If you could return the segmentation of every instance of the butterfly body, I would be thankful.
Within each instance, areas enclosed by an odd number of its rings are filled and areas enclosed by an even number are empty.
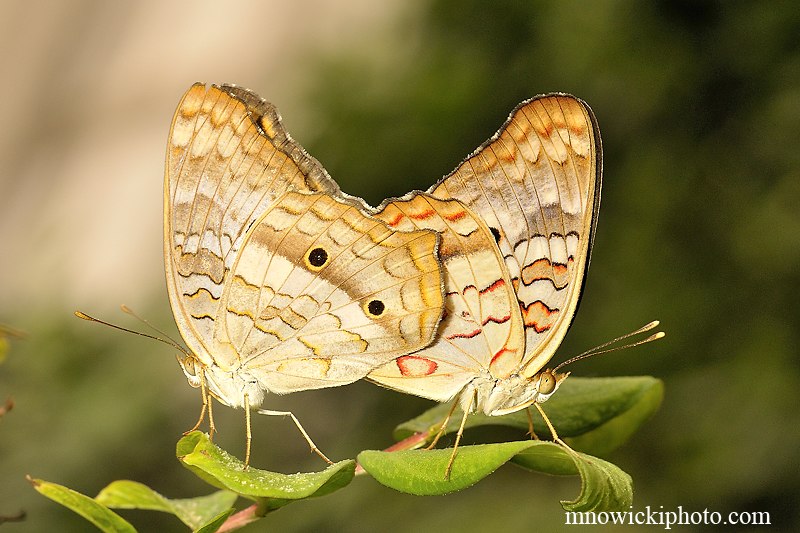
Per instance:
[[[464,412],[481,412],[488,416],[500,416],[518,411],[535,403],[543,403],[553,395],[562,381],[566,378],[566,374],[559,374],[551,376],[543,373],[530,377],[519,374],[513,374],[507,377],[498,379],[485,372],[469,382],[459,396],[459,404]],[[550,387],[551,379],[555,379],[555,387]]]
[[[256,376],[249,373],[245,369],[239,368],[223,369],[214,363],[208,364],[203,364],[196,358],[179,357],[178,360],[191,386],[196,387],[203,385],[208,388],[209,393],[219,401],[227,406],[235,408],[248,408],[261,405],[267,391],[261,384]]]

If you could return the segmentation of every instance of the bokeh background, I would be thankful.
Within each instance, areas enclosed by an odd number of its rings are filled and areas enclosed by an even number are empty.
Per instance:
[[[372,202],[432,184],[497,129],[515,104],[538,93],[570,91],[592,105],[602,130],[605,165],[603,199],[592,263],[580,311],[558,357],[565,358],[658,317],[669,335],[659,343],[576,364],[571,371],[582,376],[655,375],[667,384],[663,408],[631,441],[609,458],[635,478],[635,510],[769,511],[774,532],[800,528],[800,363],[800,214],[800,12],[794,2],[721,2],[604,0],[593,2],[356,0],[131,2],[2,0],[0,36],[0,321],[25,331],[0,368],[0,401],[12,395],[17,406],[0,420],[0,515],[28,514],[25,522],[4,524],[4,531],[87,531],[88,523],[36,493],[23,478],[26,472],[93,495],[113,479],[144,481],[168,497],[190,497],[209,491],[174,458],[174,442],[199,414],[199,393],[187,386],[170,347],[77,320],[74,308],[138,328],[117,306],[124,302],[168,332],[175,332],[163,280],[161,229],[163,158],[169,121],[181,95],[193,81],[232,82],[251,88],[277,105],[291,134],[324,164],[343,189]],[[469,490],[448,497],[420,498],[392,492],[366,476],[326,498],[290,505],[250,528],[254,531],[340,530],[523,531],[564,529],[559,501],[578,495],[578,479],[546,477],[507,466]],[[268,408],[293,410],[329,456],[338,460],[390,444],[392,427],[432,404],[359,382],[345,388],[268,398]],[[288,420],[257,419],[253,462],[258,467],[287,472],[322,468]],[[241,456],[244,445],[243,413],[219,407],[220,445]],[[144,531],[182,531],[175,517],[138,511],[123,515]]]

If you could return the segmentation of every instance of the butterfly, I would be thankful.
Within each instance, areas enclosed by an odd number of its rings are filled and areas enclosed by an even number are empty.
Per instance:
[[[544,368],[564,338],[577,309],[588,266],[597,221],[602,176],[601,141],[595,117],[587,104],[567,94],[550,94],[520,103],[499,131],[426,193],[418,193],[385,202],[376,216],[398,230],[434,229],[442,235],[440,254],[445,278],[445,311],[433,344],[378,367],[366,379],[388,388],[441,402],[455,401],[465,413],[446,475],[450,471],[467,415],[474,411],[497,417],[546,402],[569,374]],[[445,419],[436,441],[447,425]]]
[[[248,90],[234,86],[207,86],[197,83],[187,91],[176,110],[169,135],[164,190],[164,255],[169,300],[181,336],[189,349],[177,358],[191,385],[202,389],[203,407],[196,429],[208,413],[213,434],[212,396],[225,405],[245,408],[247,427],[246,465],[250,456],[250,409],[260,406],[267,392],[278,394],[347,384],[358,380],[379,365],[430,344],[443,310],[442,275],[438,258],[439,236],[431,230],[398,231],[372,216],[363,201],[342,192],[321,165],[288,136],[274,107]],[[291,412],[262,410],[258,413],[290,416],[313,450],[327,461]]]

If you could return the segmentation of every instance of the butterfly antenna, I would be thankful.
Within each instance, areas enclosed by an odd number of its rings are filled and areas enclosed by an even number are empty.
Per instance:
[[[120,307],[123,312],[133,317],[169,341],[168,344],[178,347],[181,344],[168,334],[162,330],[152,324],[147,320],[139,315],[130,308],[123,303]],[[186,350],[181,350],[185,353],[186,353]]]
[[[113,324],[89,315],[80,311],[75,311],[74,313],[77,317],[87,321],[97,323],[119,330],[158,341],[168,345],[178,350],[187,356],[191,355],[188,350],[179,344],[167,335],[161,332],[146,322],[144,321],[147,325],[165,336],[166,338],[164,338],[137,331]],[[127,307],[123,306],[123,311],[127,310],[126,312],[130,311]],[[141,319],[136,315],[131,312],[132,316]]]
[[[665,333],[661,331],[654,333],[643,339],[620,346],[608,347],[629,338],[649,331],[655,328],[659,325],[660,321],[653,321],[634,331],[618,337],[612,340],[592,348],[557,365],[551,372],[555,372],[561,368],[576,361],[599,355],[621,350],[631,348],[657,340],[664,337]]]

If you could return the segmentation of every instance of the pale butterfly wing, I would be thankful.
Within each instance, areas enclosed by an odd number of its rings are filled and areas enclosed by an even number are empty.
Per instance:
[[[577,307],[595,225],[600,192],[599,137],[591,112],[581,101],[564,95],[553,95],[521,103],[500,131],[432,189],[433,198],[422,194],[388,202],[379,216],[396,229],[429,228],[442,232],[441,258],[445,277],[445,310],[436,339],[430,346],[377,368],[367,378],[389,388],[444,402],[458,396],[465,410],[476,408],[490,414],[510,412],[550,396],[539,392],[536,374],[552,356],[568,328]]]
[[[309,156],[287,134],[274,107],[247,90],[232,86],[208,86],[197,83],[186,92],[175,113],[168,140],[165,183],[165,227],[164,251],[169,298],[180,333],[193,353],[205,364],[210,364],[214,323],[207,318],[215,316],[225,279],[241,246],[246,230],[286,190],[322,191],[335,195],[339,193],[338,187],[316,160]]]
[[[458,200],[441,200],[425,194],[418,194],[406,199],[392,201],[376,216],[387,222],[394,230],[433,229],[441,234],[440,258],[444,272],[445,294],[445,308],[437,336],[431,345],[413,354],[402,356],[372,371],[367,379],[392,389],[439,401],[447,401],[463,390],[466,384],[482,372],[489,372],[495,363],[511,356],[521,360],[526,346],[521,314],[508,272],[492,233],[483,220]]]
[[[214,321],[215,363],[224,370],[232,368],[262,383],[269,392],[281,393],[346,384],[362,378],[375,366],[428,344],[440,319],[442,304],[441,276],[437,254],[438,235],[431,231],[398,232],[346,202],[323,194],[285,193],[259,218],[244,239],[225,286],[222,304]]]
[[[526,346],[523,359],[511,352],[493,363],[492,376],[503,378],[523,368],[525,376],[532,376],[552,357],[570,325],[577,308],[589,260],[600,199],[601,177],[601,142],[595,119],[589,107],[579,99],[562,93],[534,98],[520,104],[499,131],[430,191],[436,197],[458,199],[483,218],[496,238],[518,298],[525,328]]]
[[[165,184],[165,258],[169,297],[180,332],[200,366],[190,357],[181,361],[192,384],[206,382],[213,394],[226,404],[239,406],[259,404],[264,391],[285,392],[343,384],[362,378],[371,368],[398,355],[419,349],[431,341],[443,306],[441,275],[437,255],[438,236],[429,230],[399,235],[369,215],[364,202],[343,193],[319,164],[285,133],[275,108],[242,87],[194,85],[184,96],[174,116],[168,144]],[[327,262],[317,266],[321,253],[308,257],[310,243],[317,243],[327,254]]]

